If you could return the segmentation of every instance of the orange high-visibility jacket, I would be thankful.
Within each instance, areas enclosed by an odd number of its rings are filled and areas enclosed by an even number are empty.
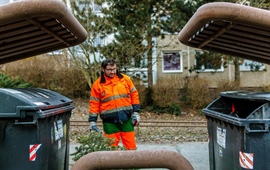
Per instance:
[[[106,81],[103,83],[100,82],[101,78],[97,79],[92,86],[89,104],[90,102],[89,114],[90,112],[89,122],[97,120],[98,114],[104,123],[105,122],[120,123],[128,120],[133,112],[140,112],[140,104],[138,92],[130,78],[126,75],[122,74],[122,78],[119,78],[116,74],[113,79],[108,77],[104,76]]]

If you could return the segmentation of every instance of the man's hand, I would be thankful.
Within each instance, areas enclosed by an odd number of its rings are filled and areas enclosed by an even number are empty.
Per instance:
[[[132,122],[133,126],[138,126],[140,121],[140,113],[136,112],[135,111],[132,115]]]
[[[100,129],[96,126],[96,122],[90,122],[90,132],[95,131],[99,133],[100,131]]]

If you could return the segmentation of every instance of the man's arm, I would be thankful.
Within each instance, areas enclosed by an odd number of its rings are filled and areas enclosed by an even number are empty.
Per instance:
[[[138,91],[132,81],[129,78],[130,84],[129,82],[130,86],[131,102],[133,108],[132,121],[133,126],[138,126],[140,121],[140,104],[139,95]]]
[[[96,88],[96,84],[93,84],[92,89],[90,94],[89,107],[89,117],[88,121],[90,122],[90,131],[93,131],[100,132],[99,128],[96,125],[96,121],[97,123],[98,116],[100,112],[100,96],[97,86]]]

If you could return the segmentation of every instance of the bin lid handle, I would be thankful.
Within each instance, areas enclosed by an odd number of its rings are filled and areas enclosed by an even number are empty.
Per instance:
[[[267,124],[264,123],[264,128],[259,130],[257,129],[252,129],[250,128],[250,124],[246,125],[245,127],[247,132],[250,133],[263,132],[269,132],[269,128]]]
[[[32,125],[37,123],[37,117],[33,117],[33,121],[31,122],[20,122],[17,120],[15,120],[15,125]]]

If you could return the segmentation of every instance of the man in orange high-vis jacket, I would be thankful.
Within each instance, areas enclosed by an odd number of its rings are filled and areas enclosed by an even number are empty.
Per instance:
[[[117,70],[117,66],[115,60],[111,59],[107,59],[101,63],[101,76],[93,83],[90,96],[89,120],[90,124],[90,131],[100,131],[96,124],[98,116],[102,119],[103,125],[104,135],[109,138],[113,138],[113,142],[111,146],[117,147],[121,139],[124,147],[129,150],[136,150],[136,144],[134,126],[138,125],[140,121],[140,104],[138,92],[130,78],[126,75],[122,74]]]

